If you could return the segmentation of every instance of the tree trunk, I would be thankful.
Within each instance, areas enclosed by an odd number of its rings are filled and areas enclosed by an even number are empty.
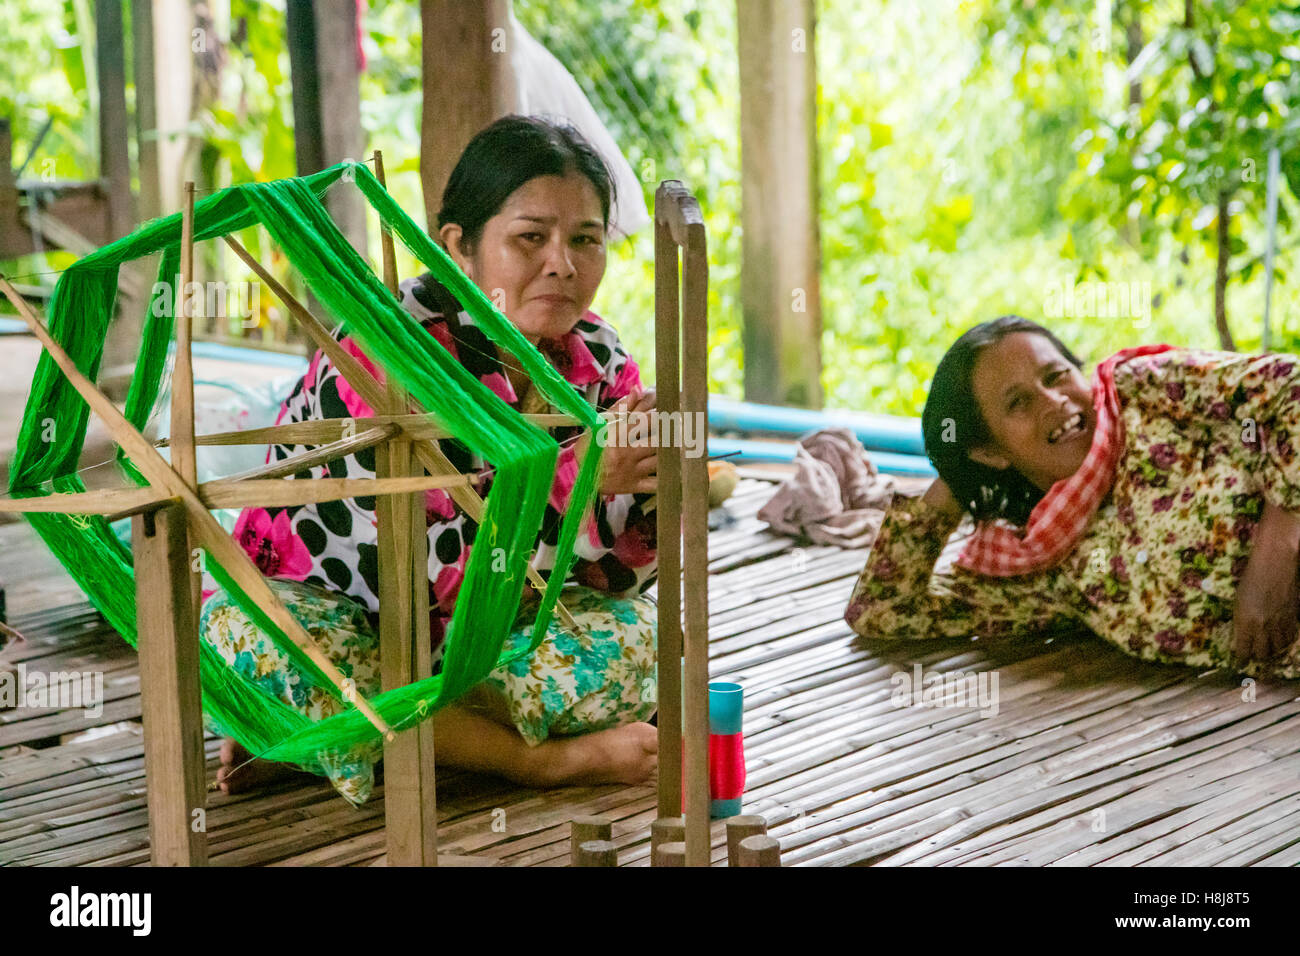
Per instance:
[[[1232,351],[1236,350],[1226,315],[1226,287],[1228,278],[1229,240],[1229,230],[1230,220],[1229,205],[1231,192],[1221,189],[1218,194],[1217,239],[1217,257],[1215,287],[1215,322],[1221,346],[1225,350]]]

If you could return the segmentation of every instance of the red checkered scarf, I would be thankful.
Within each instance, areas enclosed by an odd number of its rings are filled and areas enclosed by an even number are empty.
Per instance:
[[[1119,351],[1101,363],[1096,370],[1092,389],[1096,423],[1093,441],[1084,462],[1074,474],[1055,483],[1032,510],[1023,533],[1002,521],[983,522],[970,537],[956,563],[962,567],[985,576],[1006,577],[1028,574],[1054,567],[1074,548],[1113,483],[1125,440],[1118,396],[1114,382],[1114,367],[1136,357],[1168,351],[1169,345],[1148,345]]]

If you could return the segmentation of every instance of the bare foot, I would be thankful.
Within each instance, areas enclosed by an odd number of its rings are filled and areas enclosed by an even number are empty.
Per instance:
[[[637,784],[645,782],[656,773],[658,760],[658,734],[656,728],[647,723],[634,723],[575,737],[551,740],[536,749],[535,755],[542,763],[539,783],[546,785],[591,785],[609,783]]]
[[[258,759],[248,762],[252,756],[249,751],[232,738],[225,738],[220,751],[221,766],[216,775],[216,787],[228,795],[255,789],[299,773],[292,766]]]

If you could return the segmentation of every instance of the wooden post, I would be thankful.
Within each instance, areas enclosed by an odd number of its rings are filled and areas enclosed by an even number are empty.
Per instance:
[[[409,495],[391,495],[375,499],[378,536],[381,677],[385,691],[432,676],[432,664],[428,592],[428,559],[424,493]],[[432,721],[424,720],[385,745],[385,803],[387,859],[390,866],[437,866],[437,814]],[[376,447],[376,477],[392,477],[425,474],[414,458],[411,440],[392,440]],[[397,296],[398,282],[391,231],[381,225],[381,247],[385,285]],[[405,391],[390,377],[386,393],[390,408],[406,411],[409,401]],[[374,152],[376,179],[385,186],[382,153]]]
[[[293,90],[294,125],[298,175],[306,175],[347,159],[360,160],[365,147],[360,108],[360,71],[357,57],[358,27],[356,4],[338,1],[323,3],[310,0],[289,0],[286,11]],[[332,219],[354,247],[364,256],[367,248],[364,198],[353,188],[330,190],[324,201]]]
[[[134,516],[132,537],[137,598],[137,624],[146,781],[152,861],[155,866],[191,866],[207,864],[207,843],[202,820],[205,798],[198,641],[190,590],[190,567],[184,507],[171,505]]]
[[[472,136],[495,119],[512,111],[515,101],[514,78],[510,63],[510,49],[513,39],[510,26],[511,0],[421,0],[423,90],[420,169],[429,230],[435,231],[444,188],[457,160]]]
[[[654,853],[651,865],[658,867],[686,867],[687,851],[686,844],[679,842],[661,843]]]
[[[821,408],[819,250],[816,127],[816,73],[814,51],[814,0],[738,0],[738,41],[740,85],[742,176],[742,296],[745,398],[750,401]]]
[[[136,223],[131,185],[131,167],[128,139],[129,120],[126,104],[126,76],[122,0],[95,0],[95,37],[98,98],[99,177],[105,200],[105,234],[111,240],[130,234]],[[103,367],[132,366],[137,358],[143,324],[144,301],[130,293],[120,296],[103,355]],[[130,273],[134,266],[124,265],[121,270]]]
[[[139,201],[140,219],[144,221],[160,217],[162,213],[160,182],[156,72],[155,64],[153,0],[131,0],[133,73],[135,92],[135,132],[137,144],[137,163],[140,186]]]
[[[160,211],[171,211],[183,203],[183,184],[188,177],[186,170],[192,155],[189,129],[193,107],[193,94],[196,69],[193,49],[195,20],[192,0],[152,0],[153,36],[154,105],[156,116],[157,179]]]
[[[585,865],[578,862],[580,854],[580,849],[583,844],[594,841],[612,841],[612,824],[607,818],[596,816],[582,816],[574,819],[571,823],[571,859],[574,866]]]
[[[11,123],[9,117],[0,117],[0,259],[15,258],[31,251],[30,241],[22,235],[23,229],[18,217],[18,197],[12,163],[12,140]]]
[[[198,487],[196,460],[194,413],[194,388],[191,345],[193,332],[190,287],[193,281],[194,183],[189,181],[185,185],[180,252],[180,271],[175,311],[176,351],[172,384],[171,407],[171,459],[176,472],[192,491]],[[192,562],[189,573],[195,628],[198,621],[201,599],[202,574]],[[192,557],[197,550],[197,542],[191,538],[190,547]]]
[[[683,843],[685,839],[685,825],[683,816],[676,816],[667,818],[660,818],[653,821],[651,827],[652,864],[656,859],[655,853],[661,845],[668,843]]]
[[[683,527],[684,657],[684,730],[686,765],[686,839],[688,867],[710,865],[710,801],[708,693],[709,671],[708,590],[708,486],[707,451],[690,458],[684,442],[682,448]],[[699,423],[694,434],[707,434],[707,363],[708,347],[707,292],[708,270],[705,230],[696,206],[696,221],[687,223],[687,243],[683,251],[682,368],[682,417]]]
[[[613,843],[607,840],[589,840],[580,844],[573,856],[573,867],[617,867],[617,848]]]
[[[745,839],[752,836],[767,836],[766,818],[758,815],[742,815],[726,819],[726,829],[729,866],[739,866],[739,851],[740,843]]]
[[[96,59],[99,93],[100,176],[104,184],[108,202],[108,234],[115,239],[127,235],[133,227],[130,160],[127,135],[128,123],[125,94],[125,63],[122,6],[122,0],[95,0]]]
[[[681,605],[681,459],[674,449],[658,454],[655,516],[657,532],[658,598],[657,643],[658,817],[679,819],[682,812]],[[678,248],[671,234],[666,207],[672,200],[662,184],[655,197],[655,263],[656,395],[658,411],[670,422],[680,413],[680,304]]]
[[[690,458],[685,443],[660,457],[656,517],[660,553],[658,665],[661,788],[659,794],[659,814],[667,817],[680,811],[684,792],[687,866],[709,866],[710,857],[708,737],[708,619],[707,548],[708,476],[706,455]],[[659,413],[707,424],[707,238],[699,205],[679,181],[665,181],[656,192],[656,330]],[[684,548],[684,579],[678,587],[680,548]],[[678,776],[684,737],[685,787]],[[682,250],[681,299],[678,294],[678,249]],[[685,628],[679,632],[682,594],[685,598]],[[684,356],[678,382],[678,354]],[[686,663],[678,675],[683,648]],[[678,804],[671,806],[676,789]]]
[[[736,865],[743,867],[780,867],[780,844],[776,839],[765,835],[748,837],[740,841],[738,848],[738,861]]]

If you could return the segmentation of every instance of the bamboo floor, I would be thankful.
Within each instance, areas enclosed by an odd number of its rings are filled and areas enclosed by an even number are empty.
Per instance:
[[[978,639],[904,644],[862,640],[851,633],[840,616],[867,552],[807,546],[773,534],[754,515],[775,486],[751,475],[720,512],[710,539],[711,675],[745,685],[746,812],[763,814],[782,847],[782,865],[936,865],[1289,866],[1300,861],[1300,685],[1262,682],[1247,690],[1233,676],[1137,662],[1089,635],[988,643]],[[23,708],[0,711],[0,863],[7,865],[140,865],[149,862],[137,666],[133,652],[106,626],[24,523],[0,526],[0,577],[8,593],[10,620],[29,640],[0,653],[0,669],[103,672],[103,713]],[[438,770],[439,849],[450,861],[482,865],[555,866],[568,864],[569,821],[580,814],[611,817],[621,865],[647,865],[655,796],[649,785],[526,790],[490,777]],[[384,863],[382,784],[367,805],[354,809],[323,782],[306,776],[238,797],[208,794],[207,821],[211,864],[364,866]],[[918,662],[926,674],[998,676],[998,708],[899,706],[892,702],[897,674],[911,674]],[[725,863],[724,828],[715,822],[713,861]],[[207,740],[209,780],[216,774],[218,739]]]

